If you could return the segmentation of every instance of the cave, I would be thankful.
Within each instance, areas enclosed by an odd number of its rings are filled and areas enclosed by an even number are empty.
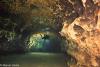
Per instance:
[[[100,1],[98,0],[0,0],[0,66],[3,67],[7,66],[8,67],[16,67],[14,66],[21,67],[69,67],[100,67]]]

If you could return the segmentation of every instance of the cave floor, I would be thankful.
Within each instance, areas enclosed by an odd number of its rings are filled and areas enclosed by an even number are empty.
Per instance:
[[[39,53],[35,52],[30,53],[22,54],[14,55],[2,56],[0,59],[0,64],[11,64],[9,65],[13,64],[11,65],[16,64],[17,66],[15,67],[67,67],[66,64],[65,58],[63,54],[61,53],[43,53],[37,52]]]

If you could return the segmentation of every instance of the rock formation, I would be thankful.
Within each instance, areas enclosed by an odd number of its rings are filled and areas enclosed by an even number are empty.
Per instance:
[[[95,1],[89,0],[82,0],[84,7],[85,8],[84,11],[83,15],[82,15],[77,18],[70,24],[68,24],[65,22],[61,32],[62,36],[65,36],[67,40],[67,44],[68,43],[66,47],[66,50],[68,54],[72,55],[72,57],[74,57],[76,59],[77,63],[73,65],[69,65],[69,67],[100,67],[100,1],[98,0],[99,1],[93,0]]]

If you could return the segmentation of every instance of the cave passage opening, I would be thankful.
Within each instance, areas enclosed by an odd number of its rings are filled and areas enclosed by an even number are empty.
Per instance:
[[[33,34],[29,37],[28,44],[29,48],[28,46],[30,52],[54,52],[59,53],[63,52],[63,50],[64,46],[63,48],[64,44],[63,45],[62,41],[61,37],[60,37],[53,32],[47,31],[42,32],[44,31],[40,32],[38,32]]]

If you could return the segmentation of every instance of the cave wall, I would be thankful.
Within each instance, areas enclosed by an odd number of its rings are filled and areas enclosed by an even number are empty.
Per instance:
[[[77,62],[78,63],[73,64],[69,64],[69,67],[100,67],[100,27],[99,22],[100,24],[100,1],[93,0],[95,1],[89,0],[82,0],[82,5],[83,3],[84,9],[83,14],[78,17],[70,24],[69,24],[66,22],[65,21],[62,29],[61,34],[61,35],[66,37],[66,41],[68,44],[66,45],[66,49],[67,53],[71,55]]]

